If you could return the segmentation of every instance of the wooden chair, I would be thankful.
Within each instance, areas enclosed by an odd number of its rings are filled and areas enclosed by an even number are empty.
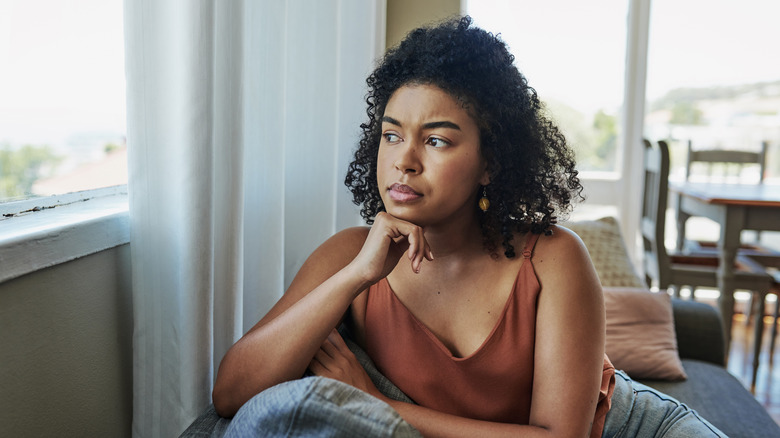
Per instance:
[[[687,159],[685,173],[686,182],[693,176],[704,177],[703,181],[718,182],[752,182],[763,183],[764,176],[766,171],[766,158],[768,146],[768,142],[762,142],[760,151],[714,149],[694,150],[690,139],[687,143]],[[690,216],[683,212],[680,206],[681,200],[679,196],[676,201],[677,236],[676,245],[677,250],[698,253],[708,252],[717,253],[716,241],[696,240],[686,238],[686,223]],[[765,255],[780,256],[780,252],[761,244],[761,232],[755,231],[755,242],[743,244],[740,249],[740,255],[749,257]],[[749,325],[753,314],[758,314],[758,303],[753,295],[746,304],[745,325]],[[758,167],[758,178],[751,180],[746,180],[742,176],[742,172],[745,167]],[[693,172],[694,168],[702,168],[707,172]],[[692,287],[690,295],[691,299],[695,299],[695,292]],[[675,288],[675,295],[679,297],[679,288]]]
[[[768,145],[766,141],[762,142],[761,150],[757,151],[734,150],[718,149],[693,150],[692,143],[689,139],[687,146],[687,160],[685,178],[690,181],[692,170],[699,163],[708,169],[707,180],[711,181],[715,178],[719,177],[725,182],[732,180],[739,182],[745,182],[741,175],[741,172],[745,166],[751,166],[758,165],[759,172],[757,182],[762,183],[766,168],[766,156]],[[722,167],[724,171],[715,176],[712,170],[718,167]],[[730,179],[729,170],[737,170]]]
[[[692,171],[694,168],[703,167],[707,169],[703,181],[712,182],[747,182],[742,176],[742,170],[746,167],[758,167],[758,176],[757,181],[748,181],[762,183],[766,169],[766,158],[768,143],[764,140],[760,151],[731,150],[719,149],[693,150],[692,143],[689,139],[687,143],[687,160],[685,172],[685,178],[688,182],[694,175]],[[677,224],[678,231],[676,246],[678,250],[688,249],[695,251],[711,249],[715,247],[714,242],[702,241],[695,241],[686,239],[686,223],[690,216],[684,213],[680,208],[681,201],[678,196],[676,204]],[[755,245],[746,245],[744,249],[753,250],[763,250],[764,248],[757,244]],[[756,232],[756,242],[760,242],[760,234]],[[703,176],[700,172],[695,176]],[[719,170],[716,175],[713,170]]]
[[[719,260],[716,253],[710,252],[681,254],[668,252],[664,244],[665,223],[668,194],[669,150],[666,142],[660,140],[656,145],[644,139],[644,192],[640,228],[643,244],[643,264],[646,282],[650,287],[654,282],[660,290],[666,290],[671,286],[707,287],[718,288],[717,271]],[[735,277],[737,289],[754,291],[760,295],[760,309],[763,313],[764,298],[770,287],[772,279],[760,264],[744,256],[737,255]],[[757,373],[763,326],[763,318],[756,318],[754,345],[753,381]]]
[[[774,309],[772,320],[772,327],[770,339],[770,352],[769,357],[771,362],[773,357],[776,340],[778,332],[778,319],[780,319],[780,257],[776,254],[753,254],[750,259],[769,269],[766,270],[773,280],[767,295],[774,295],[776,299]],[[755,311],[758,316],[764,314],[764,306]]]

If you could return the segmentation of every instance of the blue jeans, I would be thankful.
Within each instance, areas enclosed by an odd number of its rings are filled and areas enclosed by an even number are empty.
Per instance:
[[[243,437],[251,436],[280,437],[302,436],[311,437],[420,437],[419,432],[401,418],[391,406],[372,396],[342,382],[321,377],[310,377],[284,383],[268,389],[255,396],[240,409],[229,425],[226,436]],[[607,414],[602,437],[648,438],[653,437],[681,438],[694,437],[727,437],[691,409],[673,398],[632,380],[623,371],[617,371],[615,377],[616,382],[610,410]],[[378,371],[369,356],[345,335],[345,340],[378,389],[390,399],[411,402],[393,383]]]
[[[673,437],[677,438],[696,437],[727,437],[723,433],[687,406],[673,398],[631,379],[621,371],[617,371],[615,377],[616,382],[611,407],[606,417],[602,438],[631,437]]]
[[[350,437],[359,438],[372,437],[421,438],[419,432],[401,418],[399,414],[388,404],[347,384],[335,380],[322,377],[310,377],[284,383],[268,389],[257,395],[245,404],[231,421],[226,432],[225,437]]]

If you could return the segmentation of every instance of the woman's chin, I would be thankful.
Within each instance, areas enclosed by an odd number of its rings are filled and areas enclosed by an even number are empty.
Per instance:
[[[386,212],[392,216],[398,219],[420,226],[424,226],[425,218],[417,212],[413,211],[412,209],[406,208],[396,207],[390,206],[389,209],[386,205]]]

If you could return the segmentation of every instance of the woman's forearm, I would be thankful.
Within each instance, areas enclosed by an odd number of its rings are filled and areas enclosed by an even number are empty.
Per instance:
[[[220,415],[230,417],[249,399],[263,390],[280,383],[301,377],[323,341],[344,316],[352,301],[366,286],[363,281],[346,267],[268,321],[255,327],[233,346],[224,357],[220,365],[213,394],[214,406]]]

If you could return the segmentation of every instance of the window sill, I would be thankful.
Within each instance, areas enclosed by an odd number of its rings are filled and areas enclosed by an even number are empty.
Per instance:
[[[129,243],[129,218],[126,185],[114,188],[102,189],[57,197],[50,197],[2,204],[3,215],[0,219],[0,283],[39,270],[124,244]]]

